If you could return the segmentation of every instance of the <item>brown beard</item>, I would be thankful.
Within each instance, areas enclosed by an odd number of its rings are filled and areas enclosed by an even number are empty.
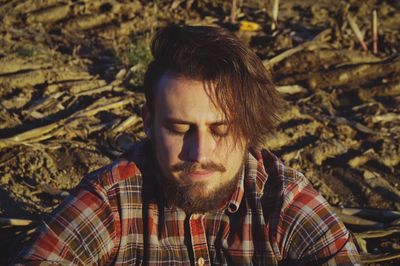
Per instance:
[[[173,179],[165,178],[164,183],[165,187],[163,187],[168,204],[182,208],[187,213],[203,213],[221,208],[223,205],[233,193],[237,187],[241,171],[241,168],[236,175],[229,182],[220,185],[207,193],[203,193],[208,190],[207,182],[195,182],[187,184],[183,184]],[[178,166],[173,166],[173,168],[181,170],[184,174],[199,168],[210,170],[217,170],[221,172],[225,171],[223,167],[211,164],[199,166],[199,163],[186,162]]]

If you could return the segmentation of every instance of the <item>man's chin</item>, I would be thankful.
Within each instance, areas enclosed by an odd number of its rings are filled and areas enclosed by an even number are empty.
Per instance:
[[[205,201],[210,198],[215,198],[215,194],[220,192],[219,190],[214,188],[213,186],[208,183],[210,182],[202,181],[197,181],[190,183],[193,185],[186,187],[185,193],[189,196],[194,200],[201,201]]]
[[[175,181],[171,181],[166,182],[166,187],[165,191],[168,202],[173,205],[182,208],[187,213],[204,213],[221,208],[232,194],[237,186],[238,179],[234,178],[229,182],[225,184],[210,184],[210,181],[194,181],[183,184],[179,184]]]

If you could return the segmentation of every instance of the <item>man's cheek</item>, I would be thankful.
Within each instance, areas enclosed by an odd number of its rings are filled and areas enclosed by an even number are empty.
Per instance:
[[[216,147],[214,156],[215,155],[221,162],[221,163],[225,163],[229,160],[227,159],[232,159],[232,156],[235,155],[236,150],[234,146],[233,148],[232,145],[228,145],[225,141],[224,143],[221,143]]]
[[[176,160],[177,160],[178,157],[180,152],[179,150],[181,146],[179,143],[168,138],[166,140],[165,138],[162,144],[163,156],[168,162],[172,162]]]

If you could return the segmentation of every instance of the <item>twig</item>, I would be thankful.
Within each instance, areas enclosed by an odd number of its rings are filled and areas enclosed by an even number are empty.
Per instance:
[[[31,116],[31,114],[38,110],[46,107],[50,105],[56,101],[61,97],[65,95],[65,93],[63,92],[57,92],[48,96],[37,101],[32,106],[27,109],[22,111],[23,114],[27,115],[27,117]]]
[[[88,107],[75,113],[71,116],[42,127],[32,129],[8,138],[0,139],[0,148],[4,148],[12,146],[19,144],[25,144],[33,142],[36,142],[48,139],[58,134],[66,128],[73,123],[76,123],[76,120],[93,116],[98,113],[98,112],[121,107],[128,104],[132,103],[132,98],[122,99],[118,97],[112,99],[107,99],[107,102],[112,102],[108,104],[104,104],[104,99],[100,99]]]
[[[21,226],[26,226],[35,223],[35,221],[26,219],[22,219],[10,218],[0,217],[0,224],[3,225]]]
[[[17,57],[17,56],[13,54],[14,55],[6,56],[0,59],[0,74],[4,75],[5,74],[14,74],[18,72],[26,71],[41,70],[45,70],[49,69],[52,65],[50,62],[46,62],[44,58],[38,57],[34,57],[35,60]]]
[[[279,5],[279,0],[274,0],[273,4],[272,13],[272,19],[273,21],[271,26],[271,30],[275,30],[277,27],[278,21]]]
[[[372,80],[392,74],[397,75],[400,71],[400,57],[399,57],[382,60],[383,61],[367,64],[365,63],[361,64],[338,68],[332,69],[327,71],[310,73],[308,76],[308,83],[311,89],[321,89],[329,87],[335,87],[339,86],[346,85],[364,84]]]
[[[348,20],[351,28],[356,36],[362,47],[365,52],[368,52],[368,48],[365,43],[363,35],[358,26],[356,22],[353,17],[349,14],[348,13],[347,18]]]
[[[396,81],[386,84],[385,84],[371,88],[367,88],[359,90],[357,92],[360,98],[364,100],[367,100],[373,97],[378,96],[388,97],[389,96],[396,96],[400,95],[400,83],[398,80],[394,80]]]
[[[86,90],[78,93],[73,96],[75,97],[86,96],[100,93],[106,91],[115,89],[114,88],[114,87],[110,85],[106,85],[104,86],[98,87],[94,89]]]
[[[323,42],[329,39],[329,34],[331,33],[331,29],[327,29],[318,34],[313,40],[304,43],[300,45],[285,51],[282,53],[270,59],[264,60],[263,63],[266,68],[270,68],[274,65],[288,57],[289,57],[307,48],[311,48],[312,45],[316,45],[318,47],[319,42]]]
[[[350,225],[357,226],[363,226],[375,228],[382,228],[384,227],[382,223],[380,223],[366,219],[355,216],[337,212],[337,214],[343,223]]]
[[[305,93],[306,91],[307,90],[303,87],[299,85],[289,85],[287,86],[277,86],[276,89],[281,93],[291,95],[299,93]]]
[[[9,138],[1,139],[0,140],[0,148],[4,148],[10,146],[12,146],[20,142],[23,142],[27,140],[32,139],[40,138],[46,134],[47,133],[59,127],[60,120],[56,122],[42,127],[41,127],[26,131],[26,132],[21,133]]]
[[[362,261],[364,264],[369,263],[375,263],[392,260],[399,259],[400,257],[400,252],[398,253],[390,254],[390,253],[368,256],[369,257],[363,256],[362,257]]]
[[[378,156],[373,149],[369,149],[362,154],[358,156],[354,157],[347,162],[352,168],[358,168],[366,163],[370,160],[373,159],[377,159]]]
[[[237,0],[232,0],[231,15],[230,17],[231,23],[235,23],[236,21],[236,16],[237,4]]]
[[[83,110],[81,110],[73,114],[71,118],[85,117],[89,117],[94,115],[99,112],[111,109],[119,108],[130,103],[132,103],[132,99],[129,99],[131,98],[121,100],[119,97],[115,97],[118,99],[108,104],[102,104],[98,106],[95,105],[97,105],[96,103]]]
[[[392,112],[384,114],[368,117],[367,121],[369,122],[369,121],[373,123],[373,124],[378,123],[385,123],[394,121],[399,120],[400,120],[400,115],[397,113]]]
[[[59,5],[41,9],[37,11],[30,12],[27,17],[27,21],[29,24],[37,22],[40,22],[45,23],[57,21],[62,19],[66,17],[70,14],[71,9],[69,5],[65,4],[66,5]]]
[[[140,121],[140,117],[138,115],[134,114],[134,115],[128,117],[128,118],[112,127],[112,128],[110,131],[111,134],[116,134],[120,132],[126,131],[127,129],[135,124]]]
[[[308,43],[303,43],[303,44],[285,51],[285,52],[282,53],[269,60],[266,60],[264,61],[264,65],[272,66],[288,57],[289,57],[296,53],[305,49],[308,45]]]
[[[375,10],[373,10],[373,43],[373,53],[376,54],[378,53],[378,22],[377,11]]]
[[[361,208],[342,208],[338,209],[335,209],[341,212],[350,215],[359,215],[371,217],[373,219],[379,219],[384,218],[393,219],[400,218],[400,211],[389,210]]]
[[[358,233],[353,233],[355,236],[364,239],[368,239],[381,238],[386,237],[390,235],[399,233],[400,232],[400,228],[398,227],[394,227],[396,228],[386,228],[383,230],[375,230]]]
[[[67,81],[80,80],[89,80],[94,78],[86,72],[80,72],[77,70],[69,69],[65,67],[57,67],[59,68],[45,69],[41,69],[31,70],[27,72],[9,74],[0,76],[0,84],[6,87],[20,87],[33,86],[39,84],[46,83],[51,83]]]

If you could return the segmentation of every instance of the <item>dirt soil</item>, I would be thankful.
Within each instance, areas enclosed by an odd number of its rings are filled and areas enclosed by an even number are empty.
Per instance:
[[[253,49],[272,73],[278,88],[288,102],[279,124],[277,133],[266,140],[265,145],[283,159],[289,165],[303,172],[336,210],[353,234],[365,264],[374,265],[398,265],[400,261],[400,60],[399,52],[400,34],[400,2],[388,0],[345,1],[313,0],[296,1],[292,0],[280,1],[278,17],[274,20],[273,1],[238,0],[238,6],[232,14],[232,1],[209,1],[179,0],[170,1],[86,0],[14,0],[0,2],[0,251],[0,264],[4,264],[21,245],[28,240],[41,217],[52,211],[85,174],[109,163],[128,150],[134,142],[144,137],[139,112],[144,99],[142,84],[146,64],[151,60],[148,44],[153,33],[159,28],[170,23],[197,25],[218,25],[230,29]],[[375,43],[372,24],[374,9],[377,15],[378,34]],[[365,45],[356,38],[356,28],[360,29]]]

